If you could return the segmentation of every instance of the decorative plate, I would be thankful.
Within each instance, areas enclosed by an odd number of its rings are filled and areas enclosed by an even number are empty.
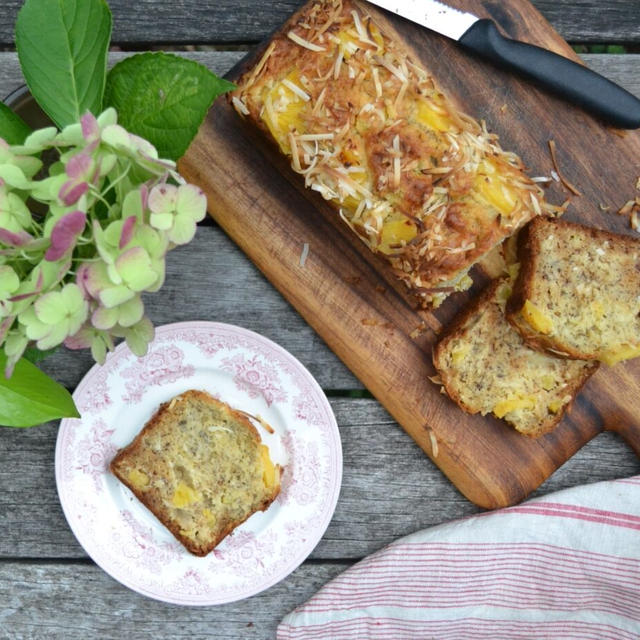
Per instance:
[[[320,540],[333,514],[341,485],[342,455],[338,428],[328,401],[310,373],[284,349],[256,333],[230,325],[208,322],[185,322],[158,327],[147,355],[139,359],[122,343],[102,366],[94,365],[75,391],[74,398],[82,418],[62,420],[56,446],[56,481],[63,510],[73,532],[90,557],[117,581],[146,596],[181,605],[214,605],[249,597],[280,581],[301,564]],[[284,467],[280,495],[267,511],[256,513],[203,558],[190,555],[156,519],[107,469],[117,449],[129,443],[161,403],[191,388],[202,389],[237,408],[260,417],[273,428],[274,434],[256,424],[275,461]]]

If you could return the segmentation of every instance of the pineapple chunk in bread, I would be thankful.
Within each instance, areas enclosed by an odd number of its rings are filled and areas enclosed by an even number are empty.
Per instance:
[[[597,363],[556,358],[530,349],[504,316],[504,306],[510,292],[508,280],[500,279],[494,281],[485,292],[458,317],[436,345],[433,360],[447,394],[463,409],[469,413],[493,414],[499,418],[503,418],[520,432],[530,436],[538,436],[551,430],[560,420],[563,414],[581,387],[597,368]]]
[[[190,390],[163,404],[129,445],[117,453],[110,465],[111,471],[136,495],[192,554],[205,556],[226,536],[255,512],[267,509],[280,492],[280,468],[271,461],[268,449],[261,441],[259,434],[246,416],[202,391]]]
[[[507,307],[507,316],[530,346],[574,359],[596,359],[610,365],[640,355],[640,240],[559,220],[540,217],[528,225],[519,238],[518,258],[521,268]]]

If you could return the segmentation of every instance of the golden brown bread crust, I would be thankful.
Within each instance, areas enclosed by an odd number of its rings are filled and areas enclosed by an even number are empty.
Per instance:
[[[448,396],[466,412],[485,414],[491,412],[504,419],[526,436],[537,437],[552,430],[570,407],[578,392],[597,368],[597,363],[564,360],[538,353],[528,348],[504,317],[501,299],[509,292],[506,279],[494,280],[481,295],[461,312],[442,335],[434,349],[433,361]]]
[[[542,243],[553,235],[559,238],[573,233],[579,236],[585,248],[583,254],[576,257],[560,247],[553,259],[561,264],[568,281],[565,293],[570,305],[576,308],[584,308],[585,302],[577,297],[572,289],[576,280],[569,277],[569,270],[579,270],[587,272],[588,264],[580,264],[579,259],[588,260],[588,252],[594,248],[598,253],[611,252],[640,254],[640,240],[630,237],[555,218],[540,217],[533,220],[518,234],[518,259],[520,270],[506,307],[506,314],[509,321],[518,331],[530,347],[560,357],[583,360],[601,360],[604,352],[593,343],[590,348],[582,348],[554,333],[546,334],[530,324],[522,313],[528,300],[537,305],[540,300],[540,292],[536,293],[534,287],[540,284],[540,279],[552,276],[544,273],[544,263],[549,259],[548,250],[543,249]],[[620,279],[629,281],[626,286],[630,285],[627,297],[633,299],[640,291],[631,281],[640,282],[640,261],[619,275]],[[593,283],[594,291],[592,302],[604,301],[605,306],[611,289],[596,279]],[[557,322],[563,323],[562,309],[558,309]]]
[[[256,447],[260,446],[261,438],[254,425],[242,413],[215,399],[207,393],[199,390],[189,390],[170,401],[162,404],[130,444],[118,451],[109,466],[111,472],[132,491],[135,496],[149,509],[189,552],[198,556],[205,556],[219,544],[225,537],[257,511],[265,511],[279,494],[280,488],[279,482],[275,485],[271,494],[265,495],[263,500],[241,518],[230,519],[222,525],[214,538],[198,542],[184,533],[180,524],[170,513],[161,495],[156,492],[143,490],[132,481],[128,474],[132,463],[141,457],[143,449],[149,445],[144,440],[157,429],[171,410],[173,401],[180,400],[187,403],[200,402],[211,404],[228,412],[230,417],[241,425],[254,442]],[[145,467],[144,472],[152,482],[162,478],[162,467],[159,463],[156,468]]]
[[[421,304],[438,304],[451,291],[468,287],[467,269],[493,247],[547,207],[539,187],[524,175],[522,162],[515,154],[504,152],[483,126],[459,110],[455,102],[442,93],[432,75],[413,60],[388,27],[380,28],[363,5],[349,0],[320,0],[303,6],[272,39],[261,60],[238,80],[238,89],[228,97],[238,111],[271,138],[292,161],[293,170],[304,175],[307,186],[320,192],[340,213],[342,219],[373,251],[383,255],[395,274]]]

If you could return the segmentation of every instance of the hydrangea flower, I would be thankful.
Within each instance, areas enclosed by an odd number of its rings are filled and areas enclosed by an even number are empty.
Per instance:
[[[31,133],[22,145],[9,145],[0,138],[0,342],[7,357],[7,374],[31,343],[44,351],[63,343],[69,348],[90,348],[96,361],[102,362],[114,347],[114,338],[124,338],[136,355],[144,355],[154,332],[152,323],[145,317],[142,293],[157,291],[164,283],[166,252],[193,239],[197,223],[206,215],[206,198],[199,188],[184,183],[173,161],[161,159],[151,143],[130,133],[117,123],[116,110],[108,109],[96,117],[88,113],[61,131],[51,126]],[[57,158],[40,177],[42,165],[39,155],[54,149]],[[26,200],[38,203],[38,215],[33,217]]]
[[[68,337],[77,333],[87,318],[88,306],[80,288],[74,283],[65,284],[59,291],[51,291],[38,298],[35,303],[19,316],[19,322],[24,325],[27,338],[36,341],[37,347],[41,350],[47,350],[59,345]]]
[[[0,186],[0,227],[14,233],[19,233],[32,227],[32,218],[31,213],[25,203],[19,196],[8,189],[6,185]]]
[[[177,245],[185,244],[191,241],[196,232],[196,223],[202,220],[206,214],[206,198],[202,190],[193,185],[185,184],[178,187],[170,184],[162,184],[154,187],[149,194],[150,224],[156,229],[166,232],[170,241]]]

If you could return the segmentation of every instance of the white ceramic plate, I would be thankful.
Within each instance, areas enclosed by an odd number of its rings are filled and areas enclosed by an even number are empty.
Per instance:
[[[309,372],[284,349],[256,333],[229,325],[207,322],[185,322],[159,327],[146,357],[136,358],[122,343],[102,366],[93,366],[73,395],[82,418],[62,420],[56,446],[56,479],[60,501],[72,531],[91,558],[115,579],[134,590],[152,598],[183,605],[221,604],[252,596],[284,578],[304,560],[320,540],[334,512],[342,477],[342,455],[338,427],[327,399]],[[161,403],[191,388],[202,389],[237,408],[261,417],[275,429],[273,435],[257,426],[274,459],[284,467],[281,494],[266,512],[256,513],[202,559],[189,554],[140,502],[107,469],[117,449],[129,443]]]

